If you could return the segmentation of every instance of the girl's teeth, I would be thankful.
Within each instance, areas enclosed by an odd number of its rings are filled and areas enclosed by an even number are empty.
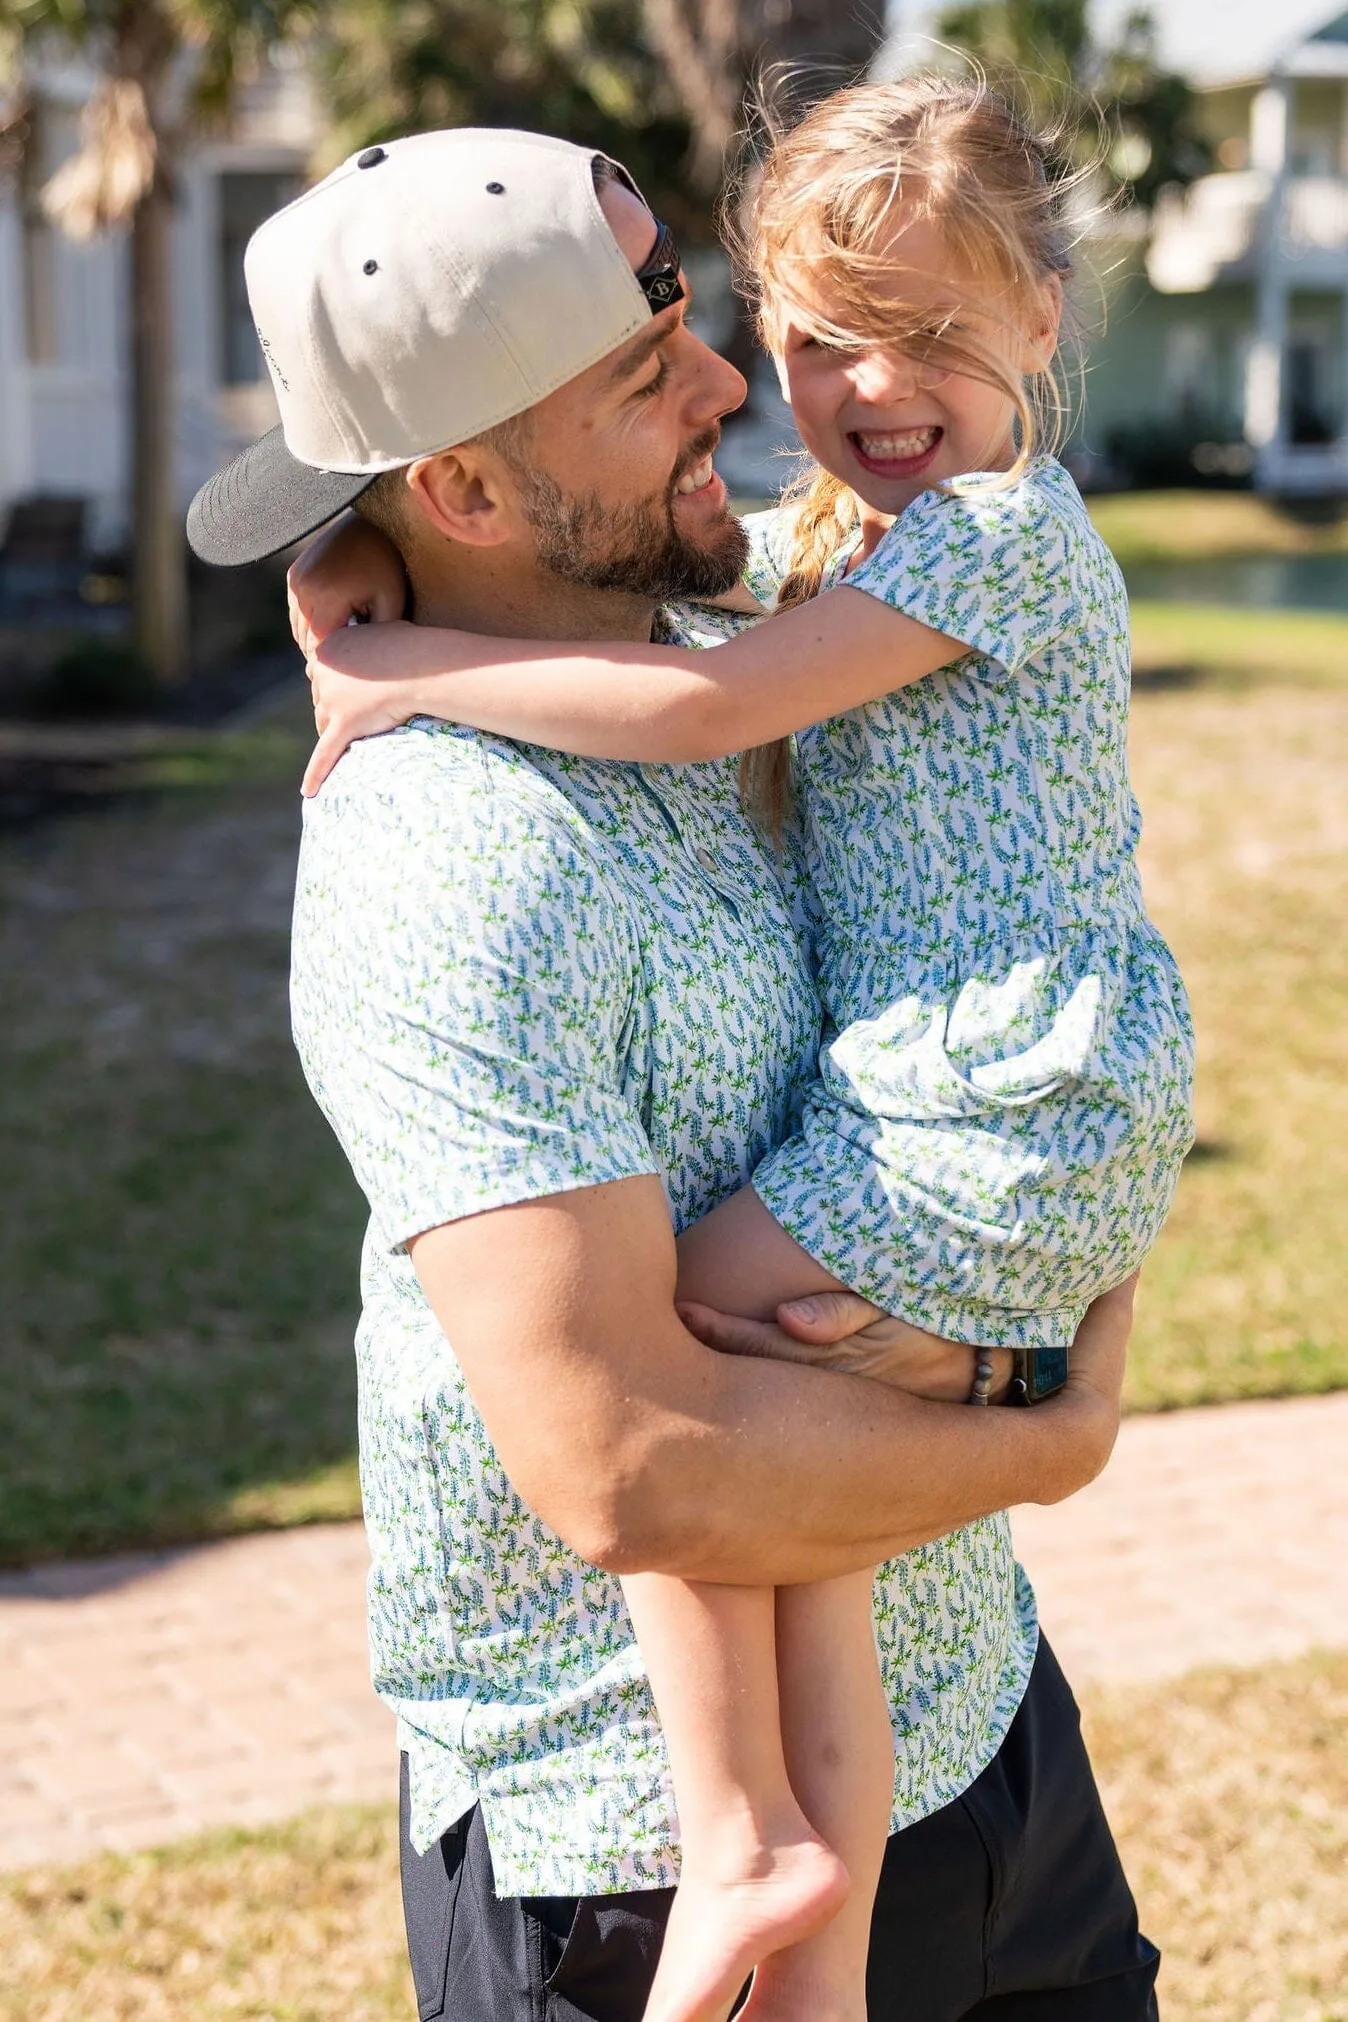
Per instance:
[[[710,483],[713,473],[713,462],[709,459],[677,479],[676,492],[681,495],[689,495],[704,488]]]
[[[857,439],[864,455],[876,461],[892,460],[897,461],[906,460],[922,454],[932,446],[939,431],[933,426],[905,435],[858,435]]]

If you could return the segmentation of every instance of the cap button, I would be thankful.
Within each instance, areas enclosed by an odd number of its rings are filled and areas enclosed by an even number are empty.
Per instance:
[[[375,146],[367,149],[360,154],[357,159],[357,167],[361,169],[367,169],[377,165],[387,159],[387,151],[382,147]]]

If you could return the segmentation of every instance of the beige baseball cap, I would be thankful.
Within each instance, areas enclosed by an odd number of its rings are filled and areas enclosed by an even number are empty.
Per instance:
[[[452,446],[526,410],[631,337],[680,294],[677,251],[667,232],[658,235],[655,261],[635,275],[603,215],[595,189],[596,152],[552,137],[511,130],[461,128],[418,135],[362,150],[261,226],[246,248],[245,271],[249,299],[282,422],[208,482],[191,503],[187,535],[195,552],[210,563],[237,564],[261,559],[303,538],[357,498],[380,473]],[[615,162],[612,170],[635,192],[631,177]]]

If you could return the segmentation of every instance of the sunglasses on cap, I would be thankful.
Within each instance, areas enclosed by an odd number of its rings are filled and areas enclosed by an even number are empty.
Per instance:
[[[657,236],[652,251],[636,273],[635,277],[654,315],[685,298],[686,291],[680,278],[681,259],[676,239],[670,227],[656,218]]]

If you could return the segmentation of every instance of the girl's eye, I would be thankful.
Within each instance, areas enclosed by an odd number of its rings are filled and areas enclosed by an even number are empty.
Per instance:
[[[802,339],[800,347],[829,358],[849,358],[858,355],[856,345],[851,345],[840,339],[830,339],[826,337],[812,335]]]
[[[635,397],[639,399],[648,399],[658,394],[663,388],[669,378],[670,368],[668,357],[661,355],[656,375],[636,390]]]

